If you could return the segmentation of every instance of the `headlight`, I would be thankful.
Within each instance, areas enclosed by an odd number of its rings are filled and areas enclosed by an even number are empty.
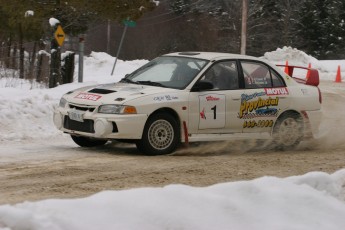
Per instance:
[[[136,108],[132,106],[122,105],[101,105],[98,110],[99,113],[110,114],[135,114],[137,113]]]
[[[65,98],[61,98],[59,103],[59,107],[60,107],[64,108],[66,105],[67,104],[67,100]]]

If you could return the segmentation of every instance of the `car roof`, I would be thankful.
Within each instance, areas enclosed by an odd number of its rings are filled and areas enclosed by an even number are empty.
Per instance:
[[[233,54],[229,53],[213,52],[196,52],[192,51],[194,52],[182,52],[170,53],[163,56],[176,56],[189,57],[201,59],[210,60],[231,59],[247,59],[264,61],[264,60],[251,56],[245,55]]]

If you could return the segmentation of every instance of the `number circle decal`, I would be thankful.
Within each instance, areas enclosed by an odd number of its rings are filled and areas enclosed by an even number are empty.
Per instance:
[[[205,95],[200,95],[199,98],[199,129],[225,128],[225,121],[226,113],[225,115],[226,107],[226,96],[222,94],[209,94]]]

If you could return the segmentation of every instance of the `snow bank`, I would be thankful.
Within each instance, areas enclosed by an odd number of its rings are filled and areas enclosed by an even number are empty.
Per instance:
[[[88,197],[79,199],[54,199],[10,205],[0,206],[0,229],[15,229],[56,230],[71,229],[75,230],[100,229],[198,229],[230,229],[253,230],[269,229],[330,230],[343,230],[345,225],[345,205],[344,201],[345,169],[330,175],[319,172],[314,172],[299,176],[282,179],[274,177],[264,177],[250,181],[244,181],[219,184],[202,188],[180,185],[171,185],[160,188],[142,188],[120,191],[104,191]]]
[[[106,53],[102,52],[92,52],[88,57],[84,57],[84,81],[97,81],[98,83],[102,83],[117,82],[127,74],[133,71],[148,62],[147,60],[137,60],[129,61],[117,60],[117,62],[113,76],[112,77],[111,73],[115,60],[115,58]],[[78,68],[75,68],[75,82],[78,78]],[[78,56],[76,56],[76,63],[78,63]]]
[[[342,67],[341,68],[342,79],[345,79],[345,60],[318,60],[312,56],[308,55],[304,52],[292,47],[284,47],[270,52],[266,52],[262,58],[267,60],[275,64],[285,65],[287,60],[289,65],[302,66],[307,67],[310,63],[312,68],[318,69],[320,76],[321,80],[329,80],[334,81],[335,79],[338,66]]]
[[[127,74],[133,71],[148,62],[147,60],[142,60],[126,61],[118,60],[114,77],[110,75],[115,58],[105,53],[100,53],[92,52],[90,56],[84,58],[84,79],[83,83],[77,83],[78,75],[78,67],[75,68],[75,83],[67,84],[51,89],[45,89],[42,85],[26,80],[15,78],[0,78],[0,96],[3,100],[0,104],[0,141],[17,141],[49,138],[63,135],[54,127],[52,119],[54,107],[58,105],[60,99],[63,94],[69,91],[80,87],[102,83],[117,82]],[[77,58],[76,63],[79,63]]]
[[[3,100],[0,104],[0,141],[17,141],[50,138],[53,136],[63,135],[55,129],[53,123],[52,119],[54,107],[58,105],[60,99],[63,94],[71,90],[84,85],[90,85],[91,82],[88,83],[76,84],[68,84],[51,89],[34,89],[30,90],[26,89],[29,85],[29,83],[22,85],[24,88],[2,88],[0,91],[0,96]]]
[[[285,64],[286,61],[288,61],[290,66],[291,65],[297,65],[308,66],[309,62],[310,64],[311,62],[312,66],[317,66],[319,65],[319,61],[315,58],[306,54],[305,52],[295,49],[297,48],[287,47],[282,47],[284,48],[279,48],[275,51],[270,52],[266,52],[263,57],[265,59],[274,63],[281,64]]]

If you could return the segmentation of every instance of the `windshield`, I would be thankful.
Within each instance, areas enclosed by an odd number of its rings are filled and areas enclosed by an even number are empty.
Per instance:
[[[123,82],[135,84],[140,84],[157,86],[171,88],[182,89],[186,87],[195,77],[208,62],[207,60],[195,59],[196,58],[181,57],[163,56],[155,59],[151,61],[120,81]]]

